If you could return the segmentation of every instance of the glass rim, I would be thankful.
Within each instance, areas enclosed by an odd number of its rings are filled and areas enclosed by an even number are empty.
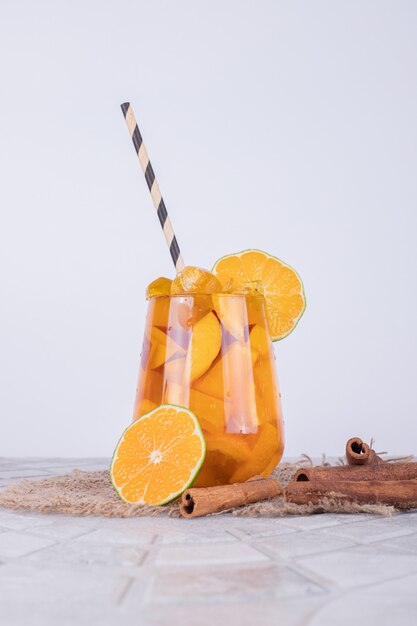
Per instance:
[[[254,293],[249,294],[237,293],[214,293],[210,294],[196,293],[185,293],[181,294],[171,294],[167,295],[163,294],[153,296],[147,299],[148,302],[158,299],[168,299],[172,300],[179,299],[199,297],[203,297],[208,298],[214,296],[221,298],[249,298],[255,300],[265,300],[265,296],[259,293],[254,294]]]

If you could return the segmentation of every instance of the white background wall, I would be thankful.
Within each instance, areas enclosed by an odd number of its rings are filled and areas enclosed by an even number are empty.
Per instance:
[[[295,266],[304,280],[309,306],[295,333],[276,346],[286,421],[287,454],[341,453],[348,436],[375,437],[377,448],[395,453],[417,452],[416,331],[417,4],[412,1],[210,1],[2,1],[0,21],[0,152],[1,394],[0,455],[110,455],[122,429],[130,422],[144,322],[146,284],[158,275],[172,275],[170,259],[119,108],[121,101],[132,101],[187,263],[208,267],[221,255],[250,247],[265,249]]]

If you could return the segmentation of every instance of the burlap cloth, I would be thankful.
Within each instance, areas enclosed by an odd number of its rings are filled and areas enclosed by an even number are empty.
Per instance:
[[[70,515],[116,517],[168,516],[179,517],[178,501],[165,506],[132,505],[123,503],[119,498],[113,488],[107,471],[88,472],[75,470],[68,474],[37,480],[24,480],[6,487],[0,493],[0,507],[51,513],[61,513]],[[341,502],[331,498],[324,499],[319,505],[299,505],[288,503],[280,496],[267,501],[247,505],[229,510],[233,515],[244,516],[260,516],[279,517],[287,515],[303,515],[328,512],[337,513],[370,513],[384,515],[393,515],[395,508],[387,505],[359,504]],[[281,463],[272,474],[285,487],[298,468],[313,464],[307,457],[296,463]],[[322,464],[329,465],[324,458]]]

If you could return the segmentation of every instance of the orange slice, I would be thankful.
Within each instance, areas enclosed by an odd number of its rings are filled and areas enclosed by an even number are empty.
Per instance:
[[[169,336],[157,327],[155,326],[151,328],[150,337],[150,341],[151,345],[149,359],[149,367],[155,369],[170,359],[175,356],[183,356],[186,351]]]
[[[274,457],[276,458],[280,442],[278,432],[276,427],[267,423],[260,428],[259,432],[258,439],[251,453],[249,460],[239,466],[231,477],[231,482],[242,482],[255,475],[261,474],[265,471],[272,472],[271,464]]]
[[[265,402],[268,395],[275,386],[276,377],[275,376],[275,369],[274,362],[269,358],[259,358],[254,365],[253,372],[255,385],[260,398]]]
[[[166,380],[170,383],[174,383],[178,386],[183,387],[183,391],[186,391],[190,385],[207,371],[219,353],[222,339],[219,321],[213,313],[209,313],[194,325],[189,346],[185,355],[178,352],[173,355],[171,359],[165,362],[164,371]],[[187,405],[187,402],[181,402],[174,400],[170,396],[168,402],[175,404]],[[182,391],[180,398],[185,396]],[[176,390],[174,397],[177,397]]]
[[[207,434],[206,439],[207,452],[218,452],[229,459],[242,464],[250,458],[251,449],[248,443],[245,439],[246,436],[230,434]]]
[[[169,325],[170,302],[170,298],[167,297],[151,298],[148,305],[147,325],[157,326],[165,330],[166,330]]]
[[[260,475],[264,477],[268,477],[273,471],[278,464],[281,458],[282,454],[282,447],[272,458],[270,462],[261,473]]]
[[[296,271],[288,265],[274,256],[258,250],[247,250],[242,252],[226,256],[217,261],[212,270],[223,286],[233,279],[233,291],[237,293],[246,293],[249,285],[257,284],[264,297],[269,330],[272,340],[277,341],[285,337],[292,332],[305,310],[306,302],[302,281]]]
[[[221,285],[218,279],[212,273],[207,270],[192,266],[188,266],[178,273],[171,286],[171,295],[190,294],[209,294],[221,292]]]
[[[161,405],[137,420],[126,429],[117,445],[111,464],[110,474],[113,485],[122,500],[129,503],[144,503],[154,505],[166,504],[176,498],[195,480],[204,461],[206,448],[205,441],[196,416],[188,409],[171,405]]]
[[[211,453],[207,450],[206,460],[193,486],[196,487],[206,487],[210,486],[223,485],[228,483],[228,477],[219,463],[218,460],[219,455],[216,453]]]
[[[259,324],[255,324],[250,333],[249,339],[251,348],[252,359],[253,365],[259,358],[268,357],[269,355],[269,349],[270,345],[267,331],[261,326]]]
[[[194,325],[189,349],[187,353],[187,359],[190,364],[190,381],[192,382],[204,374],[209,368],[219,353],[221,345],[221,328],[218,320],[214,313],[210,312],[201,319]]]
[[[159,277],[150,283],[147,288],[146,293],[146,300],[154,297],[163,296],[168,296],[171,292],[171,288],[172,280],[165,277]]]
[[[193,382],[193,388],[198,391],[208,395],[223,400],[224,394],[223,364],[223,363],[221,358],[213,363],[206,373]]]
[[[212,432],[221,433],[225,431],[225,413],[223,400],[199,391],[192,389],[190,391],[190,405],[192,409],[197,416],[202,429],[206,432]]]
[[[211,298],[207,297],[207,295],[191,294],[190,296],[184,297],[183,301],[178,304],[174,303],[174,318],[176,313],[178,321],[182,328],[188,330],[194,326],[196,322],[197,322],[210,312],[213,308]]]

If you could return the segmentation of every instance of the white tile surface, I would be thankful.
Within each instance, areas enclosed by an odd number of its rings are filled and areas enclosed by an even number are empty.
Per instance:
[[[328,536],[324,534],[322,530],[297,532],[287,535],[271,538],[256,543],[255,545],[264,552],[278,559],[292,560],[307,555],[333,551],[338,551],[344,548],[354,545],[353,541],[347,538],[336,536]]]
[[[300,516],[291,515],[282,519],[282,524],[288,527],[298,530],[313,530],[331,526],[338,526],[340,523],[336,514],[314,514],[316,515]]]
[[[220,565],[234,563],[234,564],[257,563],[267,562],[269,559],[265,555],[248,545],[240,543],[227,543],[221,544],[218,543],[214,544],[194,544],[190,547],[182,545],[169,545],[158,547],[154,561],[157,566],[195,566],[196,564],[209,565],[215,564]]]
[[[415,554],[407,554],[385,546],[372,544],[364,546],[358,546],[348,549],[325,553],[299,559],[297,562],[307,574],[315,574],[320,576],[324,583],[335,584],[341,589],[359,588],[366,585],[370,585],[390,579],[417,573],[417,558]]]
[[[268,564],[264,566],[243,566],[232,568],[228,566],[191,569],[185,568],[174,575],[170,569],[157,574],[151,587],[149,601],[156,604],[173,603],[188,603],[192,604],[203,602],[210,603],[214,601],[222,603],[244,601],[283,598],[323,593],[323,589],[319,585],[287,567],[279,564]]]
[[[309,626],[323,626],[323,624],[332,624],[332,626],[352,626],[353,606],[357,610],[360,616],[360,623],[378,626],[415,626],[417,622],[417,575],[411,575],[353,591],[334,600],[317,609],[316,613],[309,623]]]
[[[44,550],[36,552],[29,556],[28,560],[32,563],[36,563],[48,564],[59,567],[64,564],[69,566],[73,565],[82,566],[98,566],[102,568],[114,568],[135,567],[140,566],[143,562],[147,553],[141,548],[129,545],[114,545],[107,543],[84,543],[80,541],[68,541]]]
[[[86,534],[93,532],[89,527],[88,524],[83,524],[83,520],[77,520],[62,518],[64,519],[55,519],[44,524],[39,523],[31,527],[30,534],[40,537],[45,537],[50,539],[59,540],[79,539]]]
[[[307,626],[314,610],[322,605],[324,600],[322,595],[313,595],[308,597],[267,600],[254,599],[246,601],[199,603],[190,604],[184,603],[160,605],[152,604],[145,604],[141,610],[135,626],[173,626],[174,623],[183,626]],[[128,616],[132,615],[134,608],[129,605],[129,597],[125,602],[125,607],[129,609]],[[332,626],[324,623],[320,626]]]
[[[279,519],[272,520],[269,518],[239,518],[239,522],[235,527],[230,529],[230,532],[241,539],[248,540],[252,538],[257,539],[291,534],[296,532],[297,530],[285,524]]]
[[[152,544],[156,538],[156,534],[150,529],[144,531],[138,528],[124,527],[123,522],[125,520],[119,520],[120,526],[106,527],[93,530],[79,537],[78,542],[92,543],[111,544],[117,543],[120,544],[145,545]]]
[[[408,554],[415,554],[417,558],[417,532],[413,533],[415,534],[409,535],[409,534],[384,540],[384,545],[388,546],[393,548],[399,552],[404,552]]]
[[[361,622],[369,624],[407,626],[417,624],[417,512],[401,513],[389,519],[367,515],[317,515],[306,517],[290,516],[283,518],[244,518],[228,514],[202,519],[186,520],[169,517],[114,519],[0,510],[0,624],[7,626],[115,626],[171,626],[179,622],[183,626],[212,626],[218,623],[242,626],[278,626],[352,626],[352,607],[360,607]],[[108,459],[0,459],[0,483],[15,481],[9,476],[59,474],[78,468],[87,470],[108,468]]]
[[[230,532],[213,529],[208,533],[203,535],[197,529],[189,530],[185,526],[181,530],[171,530],[167,533],[163,533],[157,540],[164,544],[179,544],[210,543],[220,543],[237,541],[236,536]]]
[[[403,516],[391,518],[387,517],[382,517],[372,520],[363,520],[348,524],[340,524],[324,530],[322,532],[330,538],[337,537],[343,537],[359,543],[367,544],[387,540],[392,538],[411,534],[417,530],[417,520],[412,521],[411,516]]]
[[[23,625],[38,626],[72,626],[114,623],[114,612],[123,579],[105,571],[91,571],[87,568],[83,571],[68,569],[44,569],[19,564],[0,566],[0,603],[3,626],[19,626]]]
[[[12,531],[7,531],[0,534],[0,560],[6,560],[27,555],[53,545],[53,541],[47,539]]]
[[[45,523],[45,515],[17,512],[12,512],[4,509],[0,509],[0,528],[12,530],[22,530],[29,529],[35,526],[35,525]]]

